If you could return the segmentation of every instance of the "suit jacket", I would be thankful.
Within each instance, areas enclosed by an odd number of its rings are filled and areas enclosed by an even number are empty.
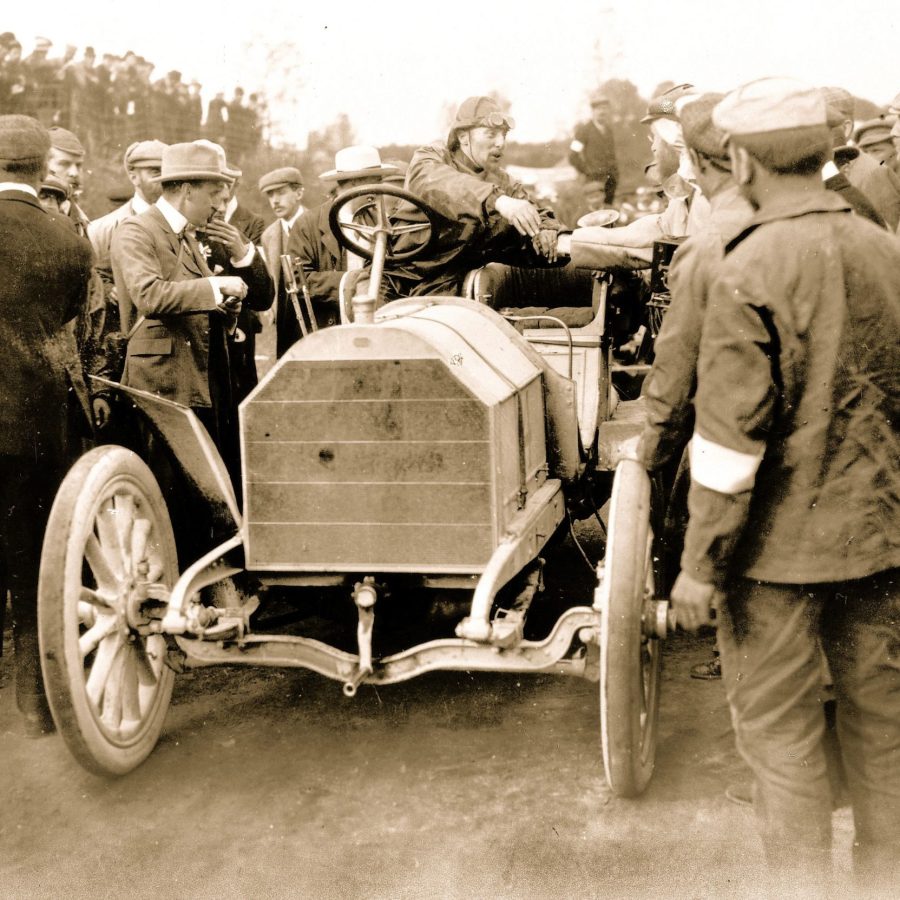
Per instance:
[[[229,221],[233,225],[245,235],[252,243],[257,244],[260,242],[262,234],[265,228],[265,221],[261,216],[253,212],[238,204],[233,213]]]
[[[231,382],[227,368],[226,326],[228,318],[217,309],[213,288],[206,279],[211,273],[196,243],[193,254],[174,232],[158,208],[154,206],[142,214],[124,221],[117,230],[112,241],[111,258],[123,329],[128,331],[140,313],[146,317],[128,342],[123,384],[152,392],[190,407],[213,407],[210,383],[217,383],[216,396]],[[225,371],[210,371],[211,349],[214,359],[224,361]]]
[[[4,359],[0,371],[0,453],[26,455],[36,460],[58,458],[64,447],[65,418],[59,411],[65,408],[67,391],[66,360],[60,358],[57,336],[84,306],[91,269],[91,249],[89,243],[51,218],[35,199],[24,191],[0,191],[0,301],[0,344]]]
[[[330,229],[328,218],[332,204],[328,201],[303,213],[297,221],[290,234],[288,251],[297,261],[301,267],[309,290],[318,326],[322,328],[338,324],[340,320],[339,303],[339,286],[346,269],[346,256]],[[283,290],[279,295],[276,308],[277,356],[283,355],[302,335],[293,305]]]
[[[206,245],[209,251],[207,262],[214,272],[241,277],[249,288],[237,319],[237,329],[228,337],[229,359],[232,382],[232,398],[235,405],[239,404],[258,382],[255,360],[256,335],[260,328],[257,314],[270,308],[274,300],[273,283],[265,261],[257,247],[251,265],[244,267],[236,267],[231,263],[227,249],[218,242],[210,241]],[[235,217],[230,222],[235,225]]]

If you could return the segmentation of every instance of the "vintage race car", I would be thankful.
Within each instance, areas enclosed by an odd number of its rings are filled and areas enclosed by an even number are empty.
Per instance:
[[[332,221],[340,241],[372,259],[370,292],[352,301],[352,323],[309,332],[274,367],[240,406],[241,484],[234,485],[213,442],[191,410],[151,394],[120,386],[180,468],[181,489],[215,523],[216,543],[198,557],[184,558],[156,475],[140,455],[122,446],[100,446],[83,456],[66,475],[50,515],[40,571],[39,624],[45,680],[56,725],[76,759],[94,773],[125,774],[148,756],[161,733],[177,670],[215,664],[303,667],[338,681],[349,698],[363,685],[389,685],[435,670],[569,674],[599,682],[599,720],[606,777],[614,793],[630,797],[644,790],[654,770],[662,642],[672,625],[659,567],[660,491],[630,454],[643,420],[640,400],[617,402],[605,278],[589,279],[586,326],[567,327],[550,313],[534,317],[495,311],[504,294],[502,273],[476,272],[467,282],[468,297],[419,297],[377,306],[380,273],[391,261],[395,233],[386,202],[400,198],[432,214],[417,197],[387,185],[359,187],[337,199]],[[592,516],[605,525],[605,552],[593,561],[596,589],[570,599],[544,636],[526,637],[526,615],[542,603],[542,572],[550,569],[575,520]],[[323,590],[356,612],[355,648],[331,646],[311,634],[257,628],[273,595],[301,610],[320,601]],[[435,592],[454,597],[461,613],[446,633],[383,655],[372,631],[392,628],[378,619],[384,598],[421,610]],[[337,209],[364,199],[375,226],[339,223]],[[427,252],[433,216],[424,227],[420,252]]]

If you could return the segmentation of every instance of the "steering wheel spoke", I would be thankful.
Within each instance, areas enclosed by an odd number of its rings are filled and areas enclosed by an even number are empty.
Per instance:
[[[439,214],[416,195],[390,184],[376,183],[355,187],[341,194],[333,201],[329,215],[329,225],[338,243],[349,252],[368,260],[373,258],[375,245],[383,234],[385,242],[384,260],[387,265],[407,261],[426,254],[434,246],[438,233]],[[407,247],[403,239],[419,233],[422,237],[411,247]],[[424,221],[408,221],[410,214],[424,217]],[[344,221],[344,209],[349,207],[353,214]],[[402,217],[396,213],[402,205]],[[398,202],[390,205],[388,198]],[[358,238],[366,238],[365,244]]]

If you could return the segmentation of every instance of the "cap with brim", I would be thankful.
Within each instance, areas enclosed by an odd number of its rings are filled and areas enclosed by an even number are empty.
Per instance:
[[[861,151],[858,147],[848,145],[844,145],[834,149],[834,162],[839,167],[848,163],[859,157]]]
[[[861,148],[873,146],[878,144],[891,142],[891,131],[892,127],[891,123],[879,118],[863,122],[857,129],[855,133],[855,142]]]
[[[726,134],[713,124],[712,111],[725,95],[720,93],[706,93],[690,99],[679,109],[679,118],[685,143],[699,153],[711,159],[723,162],[730,158],[726,146]]]
[[[267,173],[260,177],[258,184],[258,190],[263,193],[267,193],[271,191],[290,186],[303,186],[303,181],[301,173],[296,167],[282,167]]]
[[[62,180],[51,174],[47,174],[40,185],[40,193],[50,193],[62,200],[68,199],[69,194],[68,187]]]
[[[378,150],[371,146],[351,146],[338,151],[335,155],[335,168],[320,174],[319,178],[324,181],[340,181],[366,177],[384,177],[399,174],[398,166],[382,163]]]
[[[150,180],[161,183],[177,181],[217,181],[228,182],[232,180],[223,170],[218,154],[211,147],[202,145],[197,142],[172,144],[163,151],[161,165],[161,174]]]
[[[47,130],[37,119],[21,114],[0,115],[0,168],[10,163],[21,163],[31,160],[41,161],[45,159],[50,148],[50,140]]]
[[[751,135],[805,128],[827,127],[828,121],[825,99],[820,89],[791,78],[763,78],[748,83],[729,93],[714,109],[712,115],[713,123],[728,135]]]
[[[825,100],[829,118],[829,124],[834,127],[854,118],[855,102],[851,93],[842,87],[834,86],[828,86],[821,89]]]
[[[64,128],[58,126],[54,126],[48,129],[51,145],[51,147],[72,156],[83,157],[85,154],[85,148],[74,133]]]
[[[640,120],[640,124],[647,124],[658,118],[674,118],[676,114],[676,102],[694,89],[691,83],[683,83],[672,88],[662,94],[655,97],[649,103],[646,115]]]
[[[149,140],[132,143],[124,153],[124,165],[127,170],[142,168],[161,168],[162,154],[168,145],[158,140]]]

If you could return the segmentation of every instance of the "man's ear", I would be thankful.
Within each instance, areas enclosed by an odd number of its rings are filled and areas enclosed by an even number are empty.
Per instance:
[[[732,168],[732,176],[735,182],[740,186],[747,186],[753,182],[754,174],[754,162],[751,156],[744,148],[735,146],[733,143],[729,145],[729,153],[731,158]]]

